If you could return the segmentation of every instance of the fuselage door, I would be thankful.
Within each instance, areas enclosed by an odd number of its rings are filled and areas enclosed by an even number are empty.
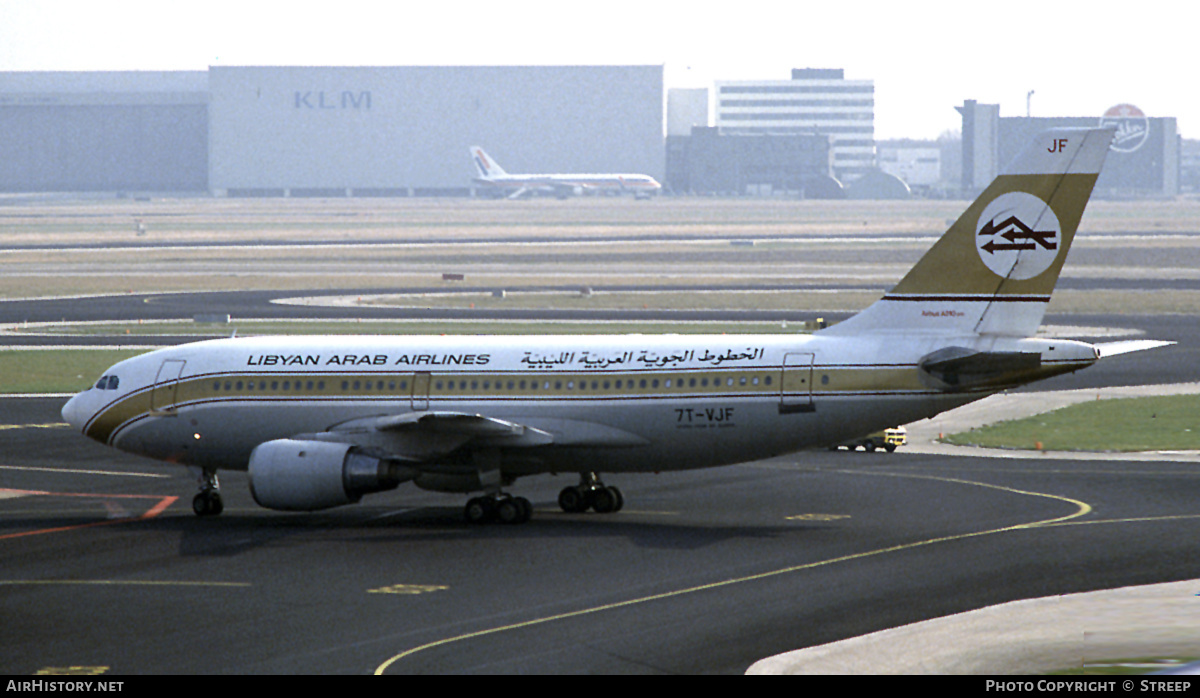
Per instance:
[[[781,379],[781,391],[780,414],[811,412],[815,410],[812,398],[812,386],[813,366],[815,355],[811,353],[789,353],[784,356]]]
[[[431,381],[431,374],[428,372],[418,372],[413,375],[411,401],[412,409],[416,411],[423,411],[428,409],[429,405],[429,397]]]
[[[163,361],[158,371],[151,394],[151,412],[165,416],[172,416],[176,414],[175,407],[178,395],[179,378],[187,361],[181,360],[168,359]]]

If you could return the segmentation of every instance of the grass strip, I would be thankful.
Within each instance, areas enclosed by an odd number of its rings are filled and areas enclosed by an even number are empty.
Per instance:
[[[1054,451],[1106,451],[1119,452],[1200,450],[1200,394],[1099,400],[1070,406],[1046,413],[1016,420],[1002,422],[946,437],[948,443],[981,447]]]
[[[0,351],[0,394],[51,393],[70,393],[80,391],[90,386],[106,370],[117,362],[146,352],[138,349],[116,350],[49,349]]]

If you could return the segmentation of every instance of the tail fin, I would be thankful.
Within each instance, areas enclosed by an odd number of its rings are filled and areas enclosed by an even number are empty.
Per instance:
[[[503,176],[507,172],[491,159],[481,147],[477,146],[472,146],[470,150],[472,160],[476,170],[478,179],[483,180],[488,180],[498,176]]]
[[[1051,129],[1036,136],[890,292],[860,313],[821,332],[836,335],[866,332],[953,335],[985,334],[1021,337],[1033,336],[1040,325],[1078,225],[1115,132],[1109,128],[1094,129]]]

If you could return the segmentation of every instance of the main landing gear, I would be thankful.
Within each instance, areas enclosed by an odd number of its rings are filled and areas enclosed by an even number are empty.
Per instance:
[[[583,473],[581,477],[581,482],[578,486],[564,488],[559,494],[558,502],[563,511],[569,513],[581,513],[590,509],[600,514],[615,513],[623,508],[624,501],[622,493],[615,487],[608,487],[603,484],[595,473]]]
[[[563,511],[569,513],[581,513],[590,510],[603,514],[616,513],[624,507],[624,497],[618,488],[605,486],[595,473],[583,473],[579,485],[563,489],[559,495],[558,502]],[[494,522],[510,524],[524,523],[531,519],[532,505],[526,498],[499,492],[471,498],[464,507],[464,517],[469,524],[482,524]]]
[[[482,524],[495,521],[500,523],[513,524],[526,523],[531,517],[533,509],[529,500],[523,497],[516,497],[503,493],[472,498],[468,502],[464,510],[464,516],[468,523],[475,524]]]
[[[200,486],[200,491],[194,498],[192,503],[195,514],[200,517],[215,516],[221,514],[223,510],[223,504],[219,488],[219,482],[216,471],[204,469],[200,473],[198,479]]]

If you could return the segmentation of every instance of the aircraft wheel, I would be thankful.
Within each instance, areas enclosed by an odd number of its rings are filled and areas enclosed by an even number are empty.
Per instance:
[[[526,523],[532,515],[532,505],[528,500],[522,497],[508,497],[499,501],[495,506],[495,516],[500,523],[513,524]]]
[[[607,488],[612,494],[616,502],[615,508],[612,513],[617,513],[623,509],[624,503],[623,494],[617,487],[613,486]]]
[[[464,509],[464,516],[467,522],[473,524],[483,524],[492,520],[496,514],[497,507],[495,502],[489,498],[485,497],[478,497],[470,499]]]
[[[621,509],[623,505],[623,497],[618,489],[614,487],[599,487],[592,492],[592,507],[595,512],[603,514],[615,513]]]
[[[201,492],[195,496],[192,503],[195,514],[202,517],[220,515],[223,510],[223,502],[219,492]]]
[[[582,487],[566,487],[560,493],[558,499],[559,506],[564,512],[571,513],[581,513],[587,510],[590,504],[587,490]]]

